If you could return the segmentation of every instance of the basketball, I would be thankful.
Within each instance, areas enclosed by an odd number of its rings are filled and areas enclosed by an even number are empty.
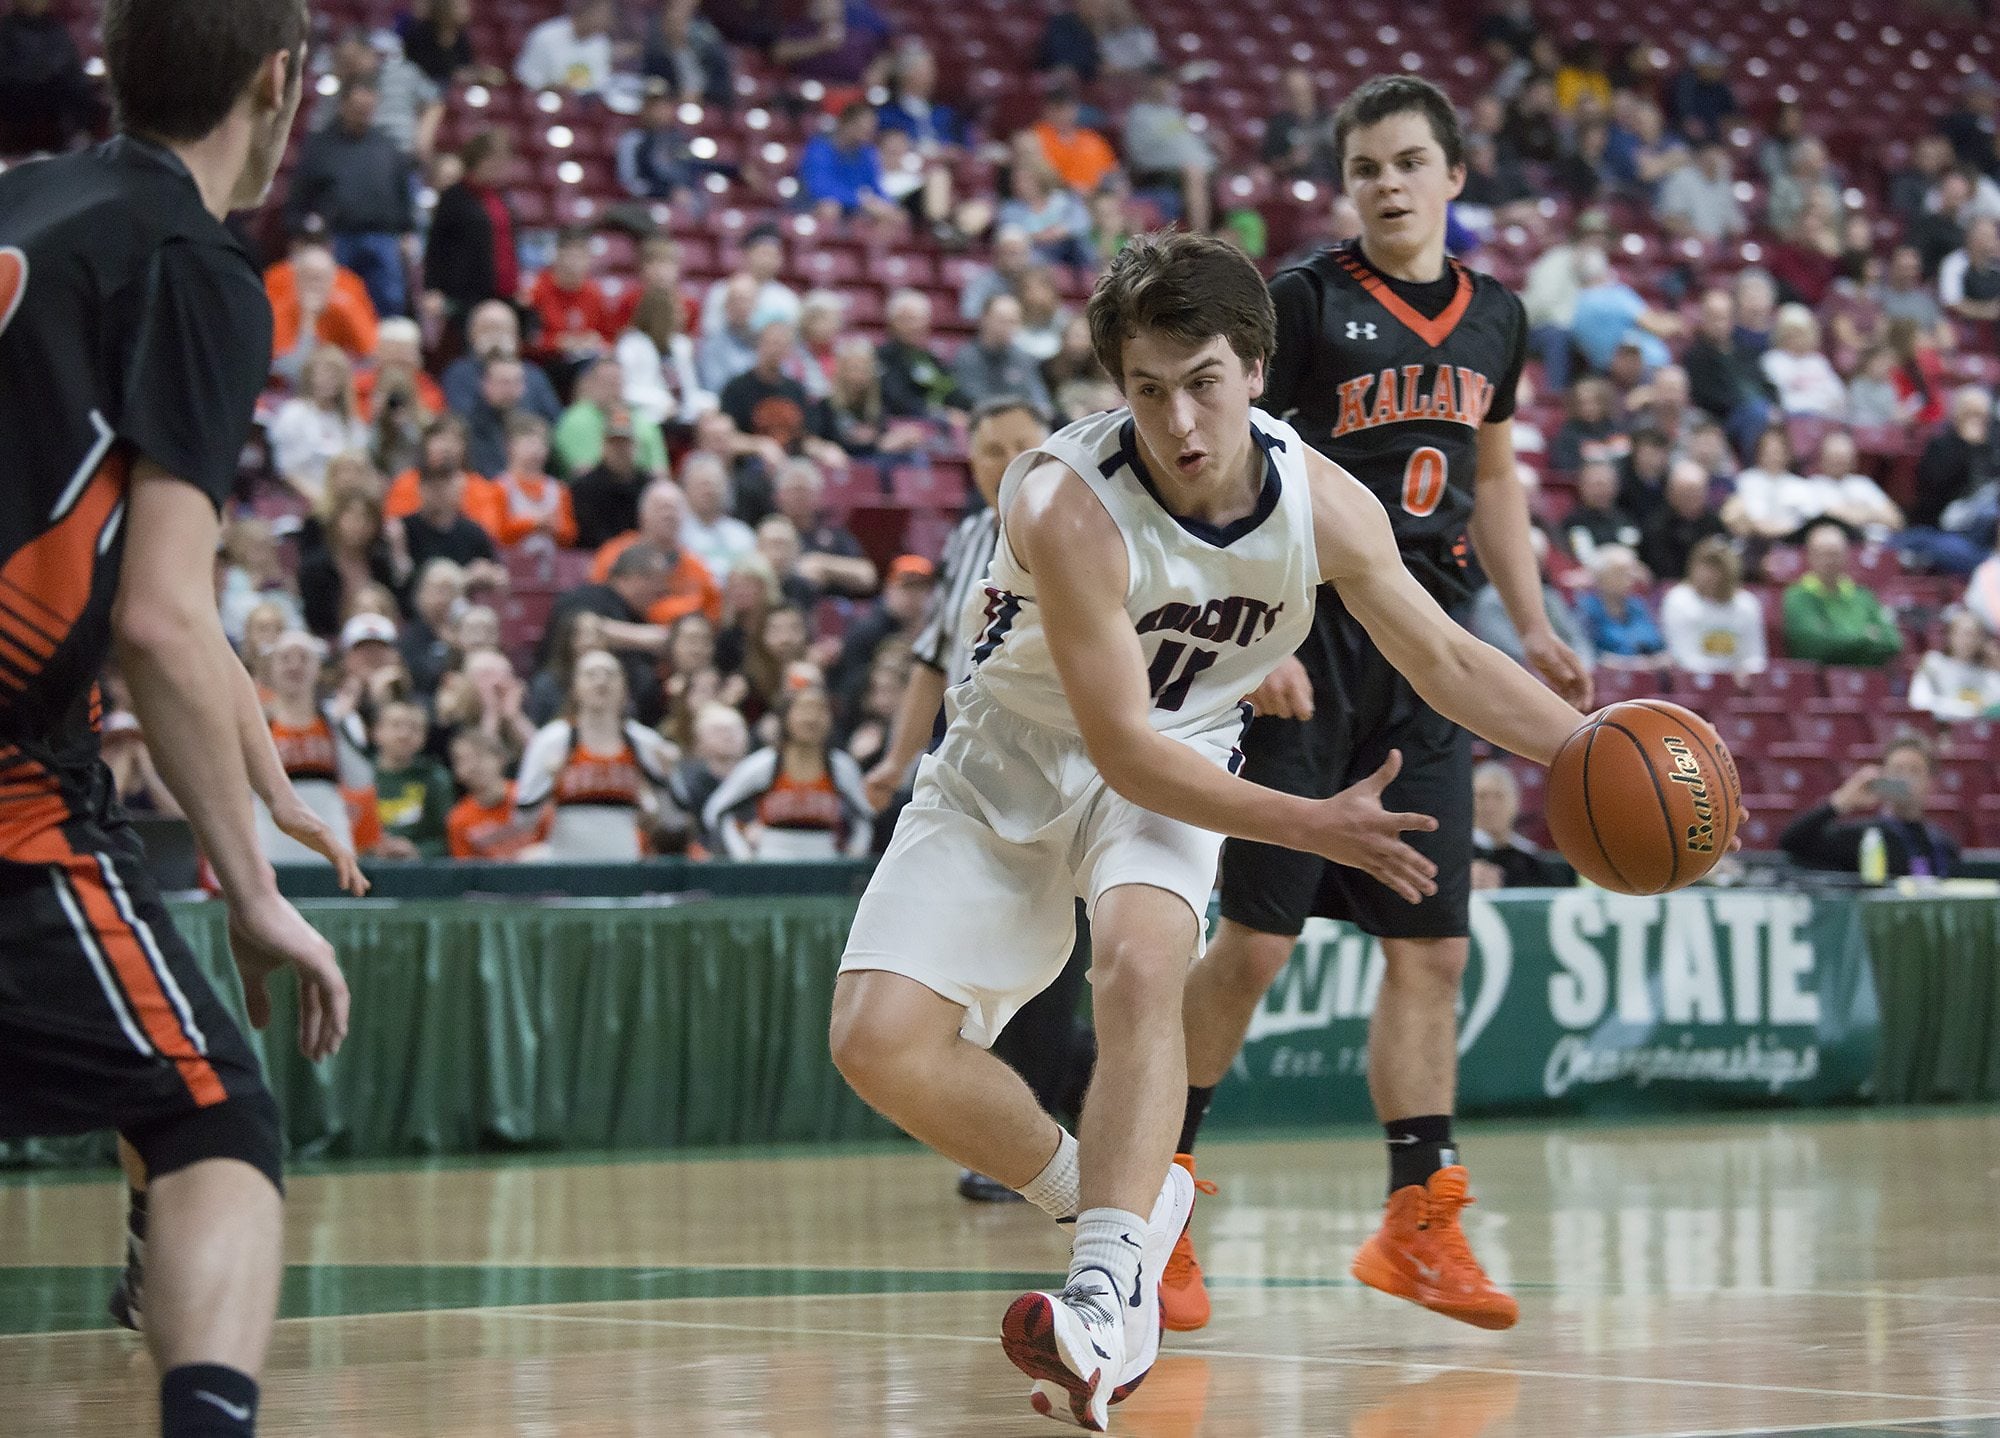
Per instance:
[[[1712,726],[1693,712],[1661,699],[1646,699],[1614,704],[1594,714],[1564,745],[1551,766],[1546,797],[1546,819],[1550,834],[1563,856],[1590,882],[1622,894],[1646,895],[1670,892],[1702,879],[1728,849],[1742,815],[1740,783],[1734,761]]]

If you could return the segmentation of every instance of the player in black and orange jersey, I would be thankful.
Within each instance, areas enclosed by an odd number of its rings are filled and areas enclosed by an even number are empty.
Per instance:
[[[1376,648],[1330,586],[1320,587],[1310,639],[1253,697],[1259,714],[1244,739],[1245,777],[1302,797],[1331,796],[1400,754],[1400,771],[1381,797],[1385,807],[1434,815],[1436,831],[1406,837],[1437,866],[1436,893],[1413,905],[1367,875],[1304,853],[1231,839],[1221,854],[1221,924],[1186,989],[1190,1094],[1180,1146],[1186,1162],[1214,1086],[1239,1052],[1255,1007],[1286,962],[1309,914],[1349,919],[1381,941],[1387,965],[1369,1029],[1369,1088],[1388,1143],[1391,1191],[1383,1226],[1355,1258],[1354,1275],[1373,1286],[1483,1327],[1511,1326],[1517,1305],[1490,1283],[1465,1242],[1457,1217],[1469,1194],[1450,1130],[1456,1078],[1456,1003],[1468,951],[1471,827],[1470,735],[1432,709]],[[1589,671],[1553,634],[1543,609],[1524,493],[1516,480],[1511,421],[1526,348],[1525,312],[1515,295],[1445,255],[1446,206],[1464,184],[1461,134],[1449,99],[1415,76],[1372,79],[1346,100],[1335,121],[1345,189],[1360,213],[1362,234],[1274,277],[1277,341],[1262,404],[1370,488],[1388,511],[1405,566],[1446,610],[1463,619],[1472,593],[1468,549],[1497,588],[1534,667],[1572,704],[1588,705]],[[1167,1326],[1186,1330],[1206,1323],[1209,1305],[1190,1242],[1184,1238],[1167,1270],[1162,1299]]]
[[[114,650],[163,777],[192,823],[228,901],[231,942],[254,1022],[269,1014],[264,978],[285,966],[298,977],[301,1048],[314,1059],[334,1052],[346,1031],[348,995],[331,948],[279,894],[251,818],[253,785],[291,831],[328,855],[357,886],[352,856],[290,793],[245,672],[223,636],[208,562],[269,357],[272,318],[255,266],[220,223],[230,208],[259,204],[278,166],[299,100],[308,19],[301,0],[109,0],[102,23],[121,135],[86,153],[19,167],[0,177],[0,443],[9,495],[0,509],[0,1138],[115,1129],[142,1160],[151,1181],[147,1329],[160,1374],[164,1434],[250,1434],[281,1269],[281,1139],[276,1111],[248,1045],[178,937],[149,879],[96,748],[93,680]]]

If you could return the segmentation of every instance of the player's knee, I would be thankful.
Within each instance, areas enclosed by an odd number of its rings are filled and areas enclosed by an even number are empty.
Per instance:
[[[1469,944],[1464,938],[1384,940],[1385,982],[1457,994],[1467,965]]]
[[[237,1159],[262,1172],[282,1195],[283,1136],[277,1106],[268,1090],[260,1086],[248,1092],[232,1095],[220,1102],[123,1130],[123,1135],[144,1162],[149,1179],[156,1181],[200,1161],[220,1158]]]
[[[1235,986],[1242,992],[1260,995],[1270,988],[1289,961],[1297,942],[1295,938],[1238,928],[1232,942],[1223,946],[1221,952]]]
[[[1187,977],[1188,955],[1173,947],[1136,936],[1097,940],[1093,943],[1091,981],[1096,1003],[1135,1003],[1154,1007],[1158,1000],[1171,994],[1176,1002]]]
[[[859,1095],[872,1101],[878,1096],[893,1092],[905,1082],[915,1047],[908,1027],[886,1005],[869,1001],[866,985],[843,982],[837,987],[829,1033],[829,1048],[836,1068]]]

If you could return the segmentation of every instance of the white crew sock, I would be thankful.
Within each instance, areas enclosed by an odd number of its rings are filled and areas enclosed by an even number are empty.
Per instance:
[[[1018,1190],[1024,1198],[1060,1222],[1077,1217],[1080,1201],[1080,1175],[1077,1140],[1066,1130],[1059,1127],[1059,1142],[1056,1151],[1042,1171],[1033,1179]]]
[[[1121,1307],[1131,1300],[1141,1280],[1140,1265],[1147,1234],[1147,1221],[1143,1216],[1112,1208],[1095,1208],[1081,1212],[1077,1218],[1070,1276],[1073,1282],[1084,1269],[1100,1269],[1111,1278]],[[1143,1275],[1145,1281],[1157,1283],[1159,1275]]]

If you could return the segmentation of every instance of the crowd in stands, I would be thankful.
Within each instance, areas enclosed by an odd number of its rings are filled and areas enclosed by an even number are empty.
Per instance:
[[[996,106],[867,0],[767,4],[554,0],[511,55],[485,47],[480,0],[421,0],[390,27],[329,32],[276,205],[242,232],[263,254],[276,331],[261,437],[216,567],[226,627],[264,689],[287,766],[375,857],[829,856],[864,852],[885,836],[861,779],[885,746],[950,519],[979,498],[963,480],[969,412],[1017,396],[1055,423],[1119,403],[1092,355],[1079,304],[1103,261],[1136,229],[1170,222],[1231,234],[1269,269],[1285,260],[1261,198],[1288,187],[1323,197],[1299,243],[1351,238],[1357,218],[1339,197],[1330,116],[1352,75],[1291,65],[1270,90],[1260,143],[1247,153],[1182,97],[1216,60],[1180,53],[1132,0],[1052,4],[1032,45],[1001,59],[1028,105]],[[1669,50],[1543,24],[1533,0],[1504,0],[1462,24],[1467,67],[1445,80],[1465,119],[1469,179],[1452,216],[1453,249],[1521,290],[1533,341],[1515,429],[1553,621],[1616,696],[1720,677],[1750,695],[1764,672],[1793,661],[1885,671],[1898,705],[1952,722],[2000,715],[2000,448],[1992,431],[2000,300],[2000,87],[1977,67],[1938,77],[1953,97],[1931,132],[1871,152],[1835,144],[1810,90],[1776,106],[1740,103],[1740,60],[1704,39]],[[0,147],[61,148],[100,132],[106,118],[71,31],[45,0],[16,0],[0,24]],[[608,163],[625,200],[584,223],[524,203],[539,93],[612,119]],[[759,144],[718,147],[693,116],[738,112],[752,92],[804,136],[730,229],[689,231],[751,185]],[[918,278],[856,293],[852,271],[816,261],[814,235],[864,246],[871,265],[921,255]],[[936,521],[865,539],[849,521],[915,473]],[[111,704],[119,777],[133,806],[168,806],[130,715]],[[472,92],[515,96],[520,125],[452,122]],[[1489,593],[1471,620],[1496,645],[1519,647]],[[1510,869],[1511,815],[1487,837],[1491,870]]]

